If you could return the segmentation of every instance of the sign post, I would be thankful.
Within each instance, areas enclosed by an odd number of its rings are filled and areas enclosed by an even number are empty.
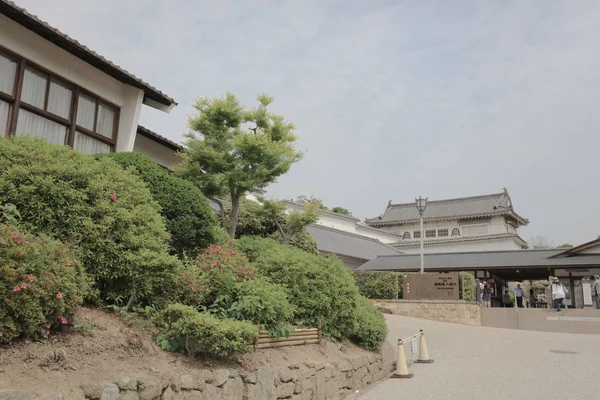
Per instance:
[[[440,274],[409,275],[405,278],[403,283],[404,299],[411,300],[459,300],[460,295],[459,284],[459,273],[442,273]]]

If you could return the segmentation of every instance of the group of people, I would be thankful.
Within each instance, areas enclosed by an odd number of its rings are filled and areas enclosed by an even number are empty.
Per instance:
[[[564,300],[567,296],[569,291],[560,281],[558,277],[553,277],[551,285],[551,293],[553,304],[553,308],[560,312],[563,307]],[[593,302],[593,306],[597,309],[600,309],[600,275],[594,275],[591,280],[591,289]],[[480,282],[481,297],[484,307],[490,307],[492,292],[491,286],[486,281]],[[515,301],[517,306],[522,309],[524,293],[519,283],[514,290]],[[508,290],[506,290],[503,296],[504,307],[512,307],[512,302]],[[535,296],[532,288],[530,291],[530,303],[535,304]]]

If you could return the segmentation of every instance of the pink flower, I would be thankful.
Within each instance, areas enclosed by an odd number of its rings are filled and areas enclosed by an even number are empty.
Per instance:
[[[117,195],[113,193],[111,196],[111,198],[113,201],[117,200]]]
[[[67,319],[62,316],[59,316],[58,318],[62,324],[68,324],[68,323]]]
[[[46,336],[48,336],[50,333],[50,331],[48,330],[45,331]]]
[[[66,263],[64,263],[68,266],[72,265],[71,264],[70,260],[66,260]]]
[[[13,288],[13,292],[17,292],[21,289],[20,288],[18,285]]]
[[[63,296],[60,292],[55,296],[59,299],[61,299]]]
[[[21,284],[21,289],[23,289],[23,290],[27,289],[27,285],[28,284],[25,283]]]
[[[3,335],[2,331],[1,333],[0,331],[0,337],[4,336]]]
[[[74,313],[74,308],[70,308],[69,311],[69,313],[72,313],[70,314]]]

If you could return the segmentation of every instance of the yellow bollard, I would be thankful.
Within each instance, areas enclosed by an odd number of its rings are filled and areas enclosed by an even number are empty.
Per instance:
[[[400,339],[398,340],[397,357],[397,361],[396,370],[394,374],[392,374],[391,378],[411,378],[415,375],[408,371],[407,363],[403,345],[403,341]]]
[[[418,359],[415,363],[432,363],[435,361],[434,360],[430,358],[429,353],[427,347],[425,336],[423,330],[420,330],[421,334],[420,336],[419,351],[419,355]]]

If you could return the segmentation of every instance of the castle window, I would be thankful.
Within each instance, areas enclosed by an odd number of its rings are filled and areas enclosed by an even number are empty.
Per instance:
[[[408,232],[404,232],[403,237],[403,239],[411,239],[411,237],[410,232],[406,231]]]
[[[451,236],[460,236],[461,234],[460,235],[460,230],[457,228],[453,228],[451,234]]]

